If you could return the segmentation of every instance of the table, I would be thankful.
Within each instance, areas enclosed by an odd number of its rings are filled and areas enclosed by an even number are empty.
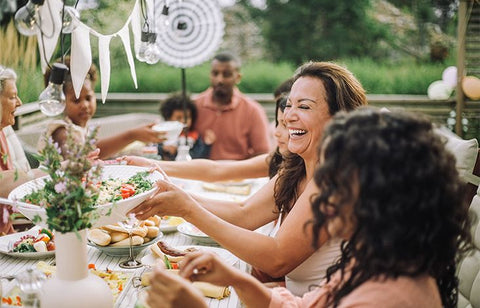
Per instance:
[[[265,184],[269,180],[265,178],[248,180],[252,187],[249,195],[235,195],[219,192],[213,192],[202,190],[202,182],[196,181],[172,178],[172,181],[187,191],[199,194],[209,198],[230,201],[240,201],[244,200],[253,194]],[[88,249],[88,263],[94,263],[97,269],[102,270],[107,269],[131,272],[133,277],[138,277],[147,269],[144,267],[133,270],[122,269],[118,265],[121,261],[125,260],[129,257],[114,257],[106,255],[97,249],[89,246]],[[0,275],[4,276],[9,275],[15,275],[27,269],[35,266],[39,260],[20,259],[0,254]],[[138,289],[133,286],[131,279],[125,288],[118,298],[115,305],[116,308],[129,308],[134,307],[137,297]],[[226,308],[238,307],[242,305],[232,287],[230,296],[221,300],[206,298],[209,307]],[[196,243],[193,239],[178,232],[165,234],[161,239],[173,246],[188,245],[201,245],[201,243]],[[249,265],[239,259],[235,266],[243,271],[247,271]],[[5,295],[14,285],[14,281],[10,282],[3,281],[3,289]],[[137,256],[138,260],[150,251],[146,249]],[[54,261],[54,258],[42,260],[48,263]]]
[[[102,270],[108,269],[128,272],[132,273],[132,277],[139,277],[145,271],[149,269],[145,267],[133,270],[121,269],[118,264],[129,257],[115,257],[106,255],[97,249],[89,246],[88,249],[88,263],[94,263],[97,269]],[[1,275],[15,275],[29,268],[34,267],[41,260],[34,260],[13,258],[2,254],[0,257],[0,271]],[[137,297],[138,288],[133,287],[131,278],[126,287],[117,300],[115,306],[117,308],[130,308],[134,307]],[[232,287],[230,297],[219,300],[209,298],[205,298],[210,307],[225,308],[236,307],[240,306],[240,302]],[[160,239],[173,246],[186,245],[201,245],[190,238],[178,232],[166,234]],[[3,281],[4,294],[15,285],[14,281],[10,282]],[[239,259],[235,266],[241,270],[247,271],[247,264]],[[140,260],[144,255],[149,253],[149,249],[147,248],[136,257]],[[54,261],[54,258],[41,259],[47,263]]]

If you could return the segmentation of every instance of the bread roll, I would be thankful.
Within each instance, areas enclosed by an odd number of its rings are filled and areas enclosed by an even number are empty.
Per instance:
[[[94,229],[90,229],[87,236],[89,240],[97,245],[102,246],[107,246],[111,241],[111,237],[106,231],[96,228]]]
[[[149,219],[148,219],[144,221],[139,225],[143,226],[151,227],[149,226],[155,226],[155,222]],[[143,222],[143,225],[142,224]]]
[[[161,222],[161,217],[157,215],[155,215],[147,219],[150,220],[154,222],[155,226],[159,227]]]
[[[111,243],[115,243],[123,240],[129,237],[127,232],[123,232],[113,231],[111,232],[110,233],[111,239]]]
[[[123,228],[117,225],[109,224],[111,225],[106,225],[102,227],[103,229],[108,231],[111,232],[115,231],[118,232],[125,232],[127,231]]]
[[[142,237],[142,238],[147,236],[148,231],[148,227],[147,226],[139,227],[141,226],[134,228],[132,231],[133,234]]]
[[[146,237],[150,238],[154,238],[158,236],[159,232],[159,228],[156,226],[151,226],[147,227],[148,229],[148,231]]]
[[[132,244],[133,246],[137,246],[143,244],[144,242],[144,238],[140,236],[134,235],[132,237]],[[130,243],[130,239],[128,238],[124,239],[124,240],[111,244],[112,247],[127,246],[129,246]]]

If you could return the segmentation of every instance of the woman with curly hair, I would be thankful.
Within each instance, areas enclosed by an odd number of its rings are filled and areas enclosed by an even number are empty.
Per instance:
[[[330,235],[343,238],[340,260],[328,269],[325,281],[300,299],[283,288],[268,289],[250,276],[224,264],[213,254],[194,253],[187,255],[181,267],[180,275],[191,280],[207,281],[219,285],[232,285],[245,306],[253,307],[456,307],[458,295],[458,280],[455,273],[457,263],[472,247],[468,206],[464,199],[465,185],[460,181],[453,155],[446,151],[443,140],[435,134],[429,121],[411,114],[381,112],[367,109],[337,115],[325,131],[320,148],[321,162],[313,177],[318,190],[311,204],[314,219],[305,225],[305,231],[310,229],[314,235],[312,245],[318,247],[322,230],[327,229]],[[176,303],[194,303],[199,307],[204,307],[204,300],[185,278],[173,277],[164,270],[156,269],[148,302],[153,307],[161,300],[169,299]],[[182,296],[166,294],[173,289],[182,289]]]
[[[181,216],[207,234],[222,246],[257,269],[272,277],[285,276],[286,287],[295,294],[300,295],[308,291],[310,285],[319,283],[325,275],[325,270],[340,253],[340,240],[322,232],[319,250],[311,246],[312,232],[304,233],[302,227],[304,223],[312,218],[309,199],[315,189],[313,174],[318,161],[317,145],[322,135],[324,126],[338,110],[352,110],[367,103],[364,89],[352,73],[342,66],[328,62],[312,62],[304,64],[297,70],[284,112],[284,120],[289,133],[288,150],[294,154],[286,156],[287,162],[273,178],[251,197],[241,203],[214,200],[189,195],[177,187],[165,181],[158,181],[159,190],[155,195],[132,210],[141,220],[155,214]],[[275,220],[281,224],[273,237],[260,234],[254,230]]]

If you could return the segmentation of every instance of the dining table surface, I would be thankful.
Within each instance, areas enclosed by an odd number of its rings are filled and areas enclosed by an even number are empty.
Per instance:
[[[143,288],[136,283],[145,271],[151,271],[152,267],[147,265],[137,269],[123,269],[118,265],[123,261],[127,260],[129,256],[111,256],[92,246],[88,246],[87,256],[89,264],[94,264],[96,269],[103,270],[122,271],[128,273],[129,279],[124,288],[116,300],[114,307],[121,308],[131,308],[136,306],[138,294]],[[172,178],[173,182],[187,191],[205,196],[214,199],[230,201],[240,201],[244,200],[252,195],[269,180],[265,178],[244,180],[242,183],[237,183],[234,185],[250,185],[250,189],[248,194],[239,195],[221,191],[217,192],[204,189],[204,183],[199,181]],[[15,276],[26,271],[30,268],[35,268],[39,261],[43,261],[47,263],[54,263],[54,256],[50,256],[42,259],[33,259],[13,257],[7,254],[0,254],[0,277]],[[174,231],[162,234],[159,239],[174,247],[179,246],[189,246],[196,245],[221,247],[214,243],[204,241],[183,232]],[[241,303],[233,288],[230,287],[230,295],[222,299],[205,298],[209,307],[224,308],[240,307]],[[7,295],[9,291],[17,285],[16,280],[1,279],[3,296]],[[249,265],[241,260],[232,255],[235,259],[234,266],[243,271],[248,271]],[[146,248],[137,255],[135,259],[140,260],[146,255],[151,253],[150,249]],[[1,307],[12,307],[6,306],[3,302]]]

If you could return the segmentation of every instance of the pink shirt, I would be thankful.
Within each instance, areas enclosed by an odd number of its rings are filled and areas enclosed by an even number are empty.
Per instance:
[[[338,307],[342,308],[351,307],[371,307],[394,308],[442,308],[442,303],[436,282],[431,276],[423,275],[415,278],[402,276],[396,279],[378,280],[370,280],[362,284],[342,299]],[[284,288],[276,288],[272,289],[272,298],[269,307],[274,308],[283,307],[287,308],[300,307],[326,307],[327,296],[335,284],[340,280],[334,276],[330,282],[303,295],[303,297],[296,297]]]
[[[224,106],[217,106],[212,101],[213,88],[209,88],[194,99],[198,110],[198,116],[195,129],[199,132],[201,136],[204,136],[205,130],[210,129],[216,134],[216,140],[211,147],[210,159],[217,160],[239,160],[248,158],[260,154],[269,152],[268,123],[265,111],[260,104],[244,95],[235,87],[232,99],[231,104]]]

